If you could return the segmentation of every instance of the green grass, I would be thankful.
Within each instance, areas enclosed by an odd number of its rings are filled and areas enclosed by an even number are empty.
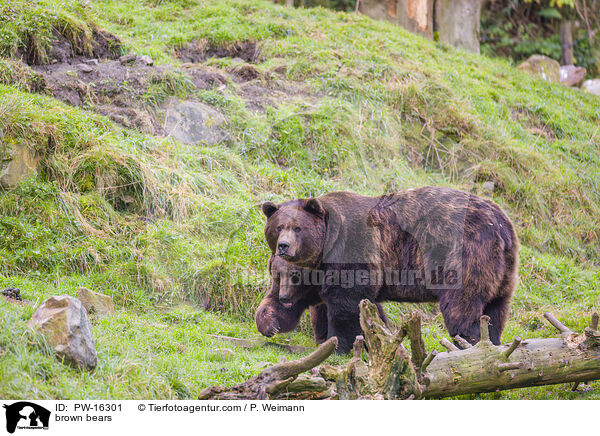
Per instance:
[[[18,286],[30,303],[23,308],[0,300],[0,311],[7,324],[0,338],[0,397],[63,398],[192,398],[208,384],[234,384],[259,371],[261,361],[276,362],[281,353],[271,350],[236,350],[233,358],[220,359],[214,348],[232,348],[207,338],[207,332],[259,337],[251,317],[268,284],[267,249],[262,233],[263,218],[256,206],[262,201],[287,199],[343,189],[373,195],[414,186],[441,185],[479,192],[483,181],[495,181],[494,198],[513,218],[523,245],[520,280],[504,340],[555,335],[540,317],[547,310],[580,332],[593,310],[600,310],[600,196],[599,121],[598,98],[558,85],[542,83],[500,61],[468,54],[419,38],[389,24],[354,15],[319,9],[288,9],[260,0],[94,1],[83,7],[76,1],[40,0],[32,2],[9,0],[0,11],[8,19],[0,22],[0,143],[22,142],[43,156],[40,172],[13,190],[0,191],[0,284]],[[150,55],[157,63],[180,66],[176,52],[191,41],[221,47],[251,41],[261,48],[256,86],[287,91],[261,111],[255,111],[241,84],[229,79],[223,87],[194,92],[187,77],[175,72],[154,83],[142,98],[149,106],[158,106],[168,95],[191,96],[220,109],[227,117],[228,142],[214,147],[189,146],[125,129],[92,111],[69,107],[40,92],[39,75],[15,57],[29,53],[34,62],[47,60],[52,36],[60,32],[81,53],[89,52],[95,28],[113,32],[123,41],[123,51]],[[116,316],[94,325],[100,364],[94,373],[81,373],[57,363],[44,345],[24,328],[26,322],[42,299],[61,292],[75,295],[78,285],[110,294],[119,308]],[[447,335],[435,306],[386,304],[394,322],[415,308],[430,314],[425,332],[428,349]],[[597,383],[589,393],[570,393],[565,385],[478,396],[484,398],[600,398]],[[201,66],[226,75],[232,60],[214,57]],[[310,330],[305,319],[298,332],[284,336],[295,343],[310,344]]]

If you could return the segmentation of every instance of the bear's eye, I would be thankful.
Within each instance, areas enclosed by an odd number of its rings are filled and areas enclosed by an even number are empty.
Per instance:
[[[280,225],[278,226],[277,226],[276,230],[277,232],[281,232],[282,228],[282,226]]]
[[[301,228],[297,227],[295,227],[294,230],[295,233],[299,233],[301,230]]]

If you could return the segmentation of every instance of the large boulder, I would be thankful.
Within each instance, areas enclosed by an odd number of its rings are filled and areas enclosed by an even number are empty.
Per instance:
[[[54,349],[56,355],[67,363],[75,367],[90,370],[95,368],[97,363],[97,355],[93,338],[91,325],[88,318],[86,309],[78,299],[67,295],[51,297],[41,304],[28,323],[29,327],[35,329],[45,336]]]
[[[40,159],[38,154],[28,146],[8,139],[0,143],[0,186],[7,188],[14,188],[20,181],[36,172],[40,164]]]
[[[586,73],[586,69],[582,67],[578,67],[573,65],[566,65],[560,67],[559,76],[560,74],[560,82],[567,86],[576,86],[584,80]]]
[[[83,287],[79,287],[77,297],[90,315],[96,315],[101,316],[114,314],[114,306],[112,298],[109,296],[92,291],[90,289]]]
[[[186,100],[182,101],[175,98],[169,98],[164,107],[165,115],[164,130],[166,135],[190,145],[201,144],[213,145],[222,141],[227,137],[226,133],[222,128],[226,121],[224,116],[218,111],[206,104],[199,102]]]
[[[517,68],[530,74],[538,76],[544,80],[555,83],[559,83],[560,79],[560,64],[555,60],[543,55],[532,55],[531,57],[517,67]]]
[[[600,97],[600,79],[593,79],[589,80],[586,80],[582,85],[582,89],[595,95],[599,95]]]

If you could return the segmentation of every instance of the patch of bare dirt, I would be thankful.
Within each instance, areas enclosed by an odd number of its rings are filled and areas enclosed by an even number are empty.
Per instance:
[[[248,109],[257,112],[265,112],[268,107],[277,107],[284,103],[297,103],[303,105],[312,105],[316,104],[320,96],[312,91],[305,85],[301,83],[282,80],[268,77],[261,80],[255,80],[238,84],[238,93],[244,100]]]
[[[200,63],[210,58],[225,58],[240,59],[249,63],[258,63],[261,59],[259,46],[254,42],[249,41],[245,42],[240,42],[218,46],[212,45],[205,41],[199,41],[195,40],[176,50],[176,56],[184,62],[195,63]]]
[[[74,44],[59,32],[54,32],[54,39],[51,44],[51,48],[48,54],[48,63],[71,63],[78,62],[79,58],[85,56],[100,59],[116,59],[121,55],[122,49],[120,40],[114,35],[99,29],[94,29],[92,33],[92,38],[90,46],[82,44]],[[28,48],[17,55],[28,65],[40,65],[45,63],[40,54],[35,48],[35,44],[28,44]]]
[[[97,59],[78,58],[79,63],[58,63],[36,67],[37,71],[44,75],[47,88],[54,97],[73,106],[89,108],[104,115],[108,116],[116,122],[130,128],[149,134],[163,135],[162,121],[154,102],[148,95],[150,89],[169,80],[173,74],[187,76],[196,89],[208,89],[226,82],[226,77],[212,70],[195,70],[189,74],[185,71],[164,66],[149,65],[142,57],[128,56],[119,60],[102,62]]]
[[[264,113],[268,107],[276,107],[284,103],[295,103],[311,105],[317,102],[319,96],[309,90],[306,84],[286,80],[282,71],[261,72],[254,63],[260,59],[258,45],[250,42],[217,47],[194,41],[178,51],[178,56],[188,62],[180,67],[156,66],[148,56],[138,56],[132,53],[117,57],[121,52],[119,39],[108,33],[97,30],[94,34],[93,54],[88,56],[70,43],[65,37],[57,35],[50,53],[50,62],[44,65],[32,62],[29,67],[40,79],[42,85],[38,91],[51,94],[56,98],[70,105],[85,108],[107,116],[119,124],[148,134],[165,135],[166,107],[168,97],[173,94],[173,79],[188,81],[187,92],[191,101],[196,91],[226,87],[235,87],[235,91],[245,102],[249,110]],[[203,60],[214,56],[234,58],[233,66],[224,70],[201,64]]]
[[[513,120],[524,124],[529,132],[536,136],[545,138],[548,142],[552,142],[556,139],[556,135],[553,129],[539,119],[539,117],[526,108],[520,107],[512,108],[511,116]]]

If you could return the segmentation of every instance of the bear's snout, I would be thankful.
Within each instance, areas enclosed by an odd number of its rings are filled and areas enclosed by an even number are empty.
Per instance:
[[[280,303],[285,307],[288,308],[292,306],[293,302],[291,297],[286,295],[280,295],[279,298]]]
[[[280,241],[278,244],[278,253],[280,256],[285,255],[286,255],[290,246],[289,242],[285,241]]]

